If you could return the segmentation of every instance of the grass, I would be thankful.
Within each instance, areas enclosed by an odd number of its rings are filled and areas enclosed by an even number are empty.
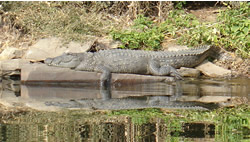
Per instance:
[[[3,48],[9,46],[15,42],[20,42],[29,39],[32,41],[40,38],[54,36],[61,37],[67,41],[73,40],[83,42],[91,38],[97,37],[110,36],[117,40],[121,40],[123,44],[121,48],[125,48],[151,50],[161,50],[163,40],[167,39],[176,40],[179,44],[183,44],[191,46],[195,46],[203,44],[210,44],[230,50],[245,58],[250,57],[249,28],[249,3],[245,2],[236,3],[236,8],[228,3],[223,3],[229,8],[224,11],[220,11],[216,23],[206,22],[201,22],[193,15],[186,12],[183,8],[187,2],[0,2],[1,7],[0,9],[2,25],[8,25],[10,37],[6,40],[7,34],[1,37],[1,45]],[[15,29],[15,35],[11,29],[11,28]]]
[[[198,46],[203,44],[207,44],[215,46],[220,47],[233,51],[237,54],[244,58],[250,57],[250,53],[249,18],[249,9],[250,3],[240,3],[240,7],[236,9],[230,8],[224,11],[220,12],[217,18],[217,22],[201,22],[193,15],[188,13],[183,10],[178,10],[176,9],[168,12],[168,17],[162,23],[157,23],[147,17],[140,15],[135,19],[131,28],[123,30],[113,30],[111,34],[115,40],[121,40],[123,44],[122,48],[139,49],[159,50],[162,48],[161,44],[164,39],[169,39],[176,40],[179,44],[193,46]]]
[[[17,37],[17,39],[27,35],[29,39],[33,41],[37,39],[42,38],[54,36],[60,37],[68,41],[77,41],[84,42],[91,39],[108,35],[110,29],[120,23],[114,19],[110,18],[108,14],[104,14],[95,12],[88,12],[85,5],[80,2],[2,2],[3,7],[6,12],[3,14],[4,24],[13,29],[17,29],[22,36]],[[3,46],[8,46],[10,45],[3,41]],[[18,41],[9,39],[9,43],[12,42]],[[10,35],[13,33],[9,30]]]

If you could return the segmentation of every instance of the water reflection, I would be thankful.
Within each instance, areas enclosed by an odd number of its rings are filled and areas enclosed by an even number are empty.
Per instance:
[[[17,97],[21,95],[21,92],[20,88],[21,90],[20,83],[21,85],[20,80],[13,80],[7,79],[9,80],[1,80],[0,85],[0,90],[1,94],[0,94],[2,97],[7,96],[5,97],[13,95]]]
[[[61,116],[57,116],[53,113],[53,115],[45,114],[46,115],[36,114],[20,120],[16,120],[5,122],[1,122],[0,127],[0,141],[80,141],[105,141],[117,142],[142,141],[146,142],[163,141],[234,141],[249,140],[249,131],[248,119],[238,119],[237,117],[227,118],[221,116],[219,123],[197,122],[193,122],[177,121],[170,118],[166,119],[155,117],[152,121],[145,118],[138,118],[124,117],[113,119],[107,119],[100,116],[95,117],[91,115],[69,114]],[[210,96],[209,100],[214,97],[218,100],[219,96],[223,98],[231,97],[236,97],[249,98],[249,79],[215,80],[208,79],[204,80],[198,80],[186,79],[185,81],[170,83],[154,83],[132,84],[114,84],[110,90],[101,90],[97,84],[70,84],[66,83],[56,84],[50,84],[36,83],[20,85],[20,81],[2,80],[1,85],[1,100],[14,100],[17,98],[21,100],[27,100],[31,102],[35,100],[43,102],[49,106],[57,106],[69,108],[113,109],[164,108],[214,108],[219,106],[213,104],[204,102],[204,97]]]
[[[250,79],[243,79],[221,80],[195,80],[187,79],[183,81],[171,83],[160,83],[162,82],[154,83],[128,84],[114,84],[111,89],[112,98],[124,98],[130,96],[167,96],[165,95],[171,96],[175,95],[196,96],[200,97],[203,96],[236,96],[249,97],[250,93],[250,89],[248,86],[250,83]],[[29,97],[37,97],[44,98],[59,97],[75,99],[85,98],[86,99],[102,98],[98,84],[89,84],[83,83],[84,84],[77,83],[73,84],[73,83],[50,84],[38,83],[32,83],[30,84],[22,85],[22,96]]]
[[[169,84],[171,83],[163,83],[137,84],[129,85],[119,84],[119,86],[113,86],[111,90],[107,89],[99,89],[99,87],[95,86],[84,85],[75,87],[68,88],[63,85],[58,86],[53,84],[47,85],[49,84],[43,85],[42,84],[36,85],[23,85],[21,91],[22,89],[21,97],[26,98],[30,98],[44,100],[48,100],[44,103],[49,106],[54,106],[66,108],[80,108],[103,109],[110,109],[114,110],[123,109],[157,108],[197,109],[203,109],[216,108],[217,105],[206,104],[198,102],[188,101],[178,101],[177,99],[182,96],[182,91],[180,82]],[[56,101],[57,100],[50,101],[54,98],[57,98],[69,100],[68,102]]]
[[[165,83],[159,82],[155,83],[127,84],[113,84],[111,89],[100,89],[99,84],[73,83],[62,82],[61,84],[55,83],[42,83],[36,82],[20,85],[20,81],[3,80],[1,84],[1,98],[19,97],[24,100],[34,100],[44,102],[49,106],[53,106],[71,108],[80,108],[103,109],[127,109],[150,108],[154,107],[161,108],[189,108],[199,109],[203,108],[208,109],[218,108],[223,102],[223,105],[228,105],[234,103],[248,103],[247,99],[250,95],[250,91],[248,85],[250,83],[249,79],[214,80],[210,79],[198,80],[186,79],[182,81],[170,83]],[[237,97],[237,101],[235,101],[235,97]]]
[[[27,121],[23,124],[4,124],[0,125],[0,140],[3,141],[45,141],[85,141],[118,142],[127,142],[141,141],[146,142],[169,141],[228,141],[236,141],[247,140],[247,134],[248,128],[244,127],[240,130],[238,128],[242,127],[239,125],[234,132],[230,131],[222,131],[231,127],[226,124],[218,124],[217,129],[215,124],[207,123],[171,123],[171,121],[165,122],[163,120],[159,119],[155,121],[148,122],[141,124],[136,124],[132,122],[130,118],[122,119],[111,120],[99,119],[99,121],[95,119],[91,120],[92,119],[87,120],[83,118],[79,119],[75,118],[69,121],[63,121],[58,117],[58,122],[48,123],[43,122],[39,123],[36,121],[32,122],[32,119]],[[45,118],[40,116],[40,120]],[[223,129],[220,129],[221,126]],[[99,122],[100,120],[103,122]]]
[[[57,84],[27,84],[21,86],[21,97],[29,99],[46,100],[46,105],[51,106],[55,106],[71,108],[82,108],[105,109],[127,109],[150,108],[154,107],[161,108],[179,108],[183,109],[187,108],[202,109],[202,108],[209,109],[217,108],[220,105],[231,105],[236,97],[244,98],[236,103],[246,103],[249,95],[249,88],[246,86],[250,83],[248,79],[220,80],[196,80],[186,79],[185,81],[181,81],[170,83],[165,83],[159,82],[155,83],[127,84],[113,84],[111,89],[104,88],[104,89],[100,88],[97,84],[69,84],[65,83]],[[58,99],[71,100],[67,102],[57,101],[51,101],[53,98]]]

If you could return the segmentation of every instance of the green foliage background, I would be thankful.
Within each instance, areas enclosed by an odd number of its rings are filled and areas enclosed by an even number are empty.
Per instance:
[[[58,36],[68,40],[73,40],[84,41],[91,37],[111,36],[113,39],[120,40],[123,44],[121,48],[152,50],[161,50],[163,40],[167,38],[175,40],[180,44],[194,46],[205,44],[209,44],[221,47],[234,52],[245,58],[250,58],[250,53],[249,18],[250,12],[249,8],[250,2],[220,2],[221,6],[227,7],[226,9],[219,12],[216,22],[200,22],[195,16],[191,14],[184,8],[188,2],[136,2],[131,2],[0,2],[0,25],[8,25],[13,28],[18,29],[22,35],[28,35],[34,40],[42,37],[53,36]]]
[[[169,12],[168,16],[164,22],[158,23],[154,23],[148,18],[140,15],[134,20],[134,24],[132,25],[130,30],[122,30],[124,31],[116,30],[112,31],[111,34],[114,39],[121,40],[124,44],[122,48],[142,49],[144,48],[152,50],[157,50],[161,48],[161,43],[164,39],[164,37],[172,38],[177,40],[179,44],[187,45],[192,46],[197,46],[203,44],[209,44],[222,47],[226,49],[234,51],[241,56],[246,58],[250,56],[250,45],[249,26],[250,22],[249,18],[250,12],[250,3],[241,2],[239,8],[233,8],[229,6],[227,10],[220,12],[216,23],[208,22],[201,22],[193,15],[188,13],[183,10],[176,9]]]

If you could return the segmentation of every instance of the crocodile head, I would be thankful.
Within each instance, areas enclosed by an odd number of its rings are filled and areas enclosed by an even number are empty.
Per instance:
[[[45,59],[44,63],[50,66],[62,67],[69,68],[73,68],[77,67],[80,63],[81,61],[77,55],[76,53],[64,53],[63,55],[53,58],[49,58]]]

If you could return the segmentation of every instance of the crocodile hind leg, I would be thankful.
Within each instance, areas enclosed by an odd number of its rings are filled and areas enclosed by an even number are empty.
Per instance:
[[[158,61],[152,60],[150,61],[149,62],[149,70],[152,75],[164,76],[168,76],[169,75],[175,77],[177,79],[182,79],[180,80],[184,79],[182,77],[175,68],[171,67],[173,66],[165,65],[162,66],[158,63],[156,62]]]

